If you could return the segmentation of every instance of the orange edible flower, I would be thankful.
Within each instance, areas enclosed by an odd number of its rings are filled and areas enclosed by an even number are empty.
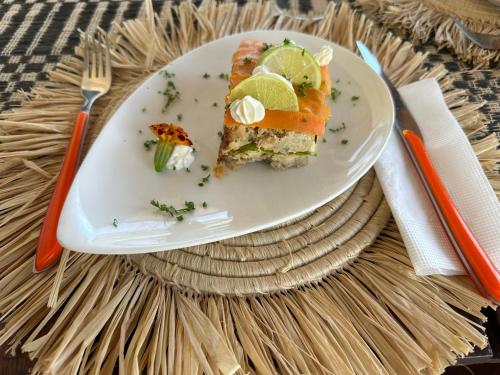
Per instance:
[[[173,143],[177,145],[181,145],[192,146],[192,141],[188,138],[188,134],[180,127],[172,124],[161,123],[159,124],[154,124],[149,126],[150,130],[161,140],[159,141],[169,142]]]

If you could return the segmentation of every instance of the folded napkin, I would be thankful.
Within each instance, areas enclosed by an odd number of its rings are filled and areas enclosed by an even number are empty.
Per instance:
[[[442,180],[464,220],[475,237],[496,266],[500,270],[500,204],[483,171],[467,138],[446,105],[439,86],[435,80],[427,79],[399,88],[400,94],[419,126],[427,149]],[[396,130],[394,130],[382,155],[375,165],[375,169],[392,212],[402,236],[417,275],[441,274],[446,275],[461,274],[465,273],[443,229],[413,165]]]

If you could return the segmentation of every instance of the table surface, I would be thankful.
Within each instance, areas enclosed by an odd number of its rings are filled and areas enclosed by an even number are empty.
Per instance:
[[[70,55],[79,41],[78,29],[93,31],[98,26],[108,31],[112,22],[136,17],[142,12],[143,0],[107,1],[92,0],[82,1],[69,0],[57,1],[51,0],[26,2],[18,0],[4,0],[0,5],[0,111],[20,104],[20,95],[16,94],[17,90],[29,91],[37,81],[45,80],[47,71],[53,70],[57,62],[66,55]],[[418,49],[429,53],[428,66],[442,62],[455,78],[455,86],[466,89],[470,93],[469,102],[488,102],[480,111],[484,113],[489,121],[488,132],[500,133],[500,70],[489,70],[469,71],[472,67],[456,61],[455,57],[447,50],[439,50],[431,44]],[[486,312],[488,319],[486,327],[490,342],[490,346],[459,361],[460,366],[448,369],[446,374],[488,374],[500,372],[500,309],[496,312],[489,308]],[[21,375],[28,374],[31,363],[25,354],[18,354],[14,357],[6,354],[7,346],[0,347],[0,374],[13,375]],[[166,2],[159,0],[153,0],[154,9],[159,13]],[[307,10],[307,1],[300,1],[302,10]],[[467,370],[463,365],[469,366]]]

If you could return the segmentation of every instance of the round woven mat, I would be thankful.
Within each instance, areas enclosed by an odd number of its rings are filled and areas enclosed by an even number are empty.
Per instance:
[[[164,281],[201,292],[224,294],[254,294],[280,291],[316,281],[355,260],[358,254],[373,242],[385,226],[390,217],[390,212],[374,173],[372,169],[357,184],[335,199],[305,216],[270,229],[219,242],[172,251],[129,256],[130,261],[144,273],[154,275]]]

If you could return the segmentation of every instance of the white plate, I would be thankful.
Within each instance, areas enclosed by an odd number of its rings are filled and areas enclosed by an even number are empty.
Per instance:
[[[162,114],[164,97],[157,92],[164,89],[167,80],[159,74],[152,74],[117,110],[103,129],[80,167],[64,206],[58,229],[58,239],[63,246],[76,251],[107,254],[126,254],[162,251],[217,241],[270,227],[311,211],[342,193],[367,172],[380,154],[389,136],[393,121],[393,108],[390,95],[384,83],[362,60],[346,49],[320,38],[289,31],[256,31],[234,35],[211,42],[186,54],[165,67],[170,72],[176,72],[175,82],[183,97]],[[314,52],[324,45],[331,45],[335,51],[330,70],[334,84],[342,93],[335,103],[330,100],[333,117],[327,128],[337,128],[345,121],[346,130],[336,133],[326,131],[324,144],[319,138],[319,157],[311,157],[307,167],[277,171],[261,163],[246,166],[219,179],[212,177],[209,184],[199,188],[198,183],[208,173],[201,170],[201,164],[213,166],[216,160],[220,140],[217,134],[222,128],[224,99],[228,83],[217,76],[222,72],[229,73],[231,66],[231,56],[242,40],[252,38],[274,43],[280,42],[286,37]],[[154,171],[152,163],[154,150],[146,151],[142,142],[153,137],[146,125],[153,123],[175,121],[178,113],[183,113],[182,126],[186,129],[197,150],[191,173],[184,171],[171,171],[159,174]],[[195,201],[197,207],[193,214],[186,214],[182,223],[172,220],[150,205],[151,198],[180,207],[187,201]],[[351,100],[351,96],[360,96],[355,106]],[[201,78],[205,71],[211,75],[210,79]],[[200,206],[205,200],[209,206],[205,209]],[[341,139],[348,139],[348,144],[341,144]],[[111,225],[116,217],[117,227]]]

